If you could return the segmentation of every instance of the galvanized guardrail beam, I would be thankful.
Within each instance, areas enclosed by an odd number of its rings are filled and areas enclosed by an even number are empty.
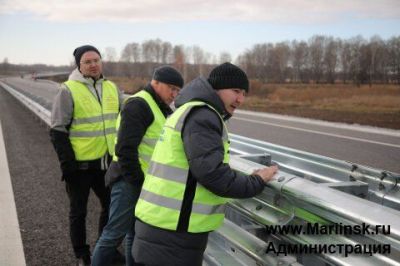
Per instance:
[[[395,209],[400,211],[400,189],[398,183],[400,183],[400,174],[356,164],[305,152],[269,143],[264,142],[233,134],[230,133],[232,152],[243,155],[254,154],[268,154],[273,158],[273,162],[279,164],[280,168],[290,173],[318,183],[333,183],[338,182],[357,181],[368,184],[368,194],[364,195],[366,199]]]

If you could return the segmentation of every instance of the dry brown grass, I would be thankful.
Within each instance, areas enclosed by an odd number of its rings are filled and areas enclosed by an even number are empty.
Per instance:
[[[396,112],[400,111],[400,87],[385,85],[378,85],[371,87],[365,86],[360,88],[353,86],[328,86],[316,86],[313,88],[308,86],[293,88],[284,87],[276,89],[268,95],[266,99],[272,102],[286,104],[289,106],[295,105],[300,106],[306,106],[318,109],[339,110],[353,112],[364,112],[368,111],[379,112]]]
[[[374,85],[370,87],[367,85],[359,87],[348,84],[322,85],[316,84],[264,84],[252,81],[252,90],[243,107],[246,109],[307,117],[331,121],[362,124],[383,127],[400,129],[400,86],[396,85]]]
[[[250,93],[243,106],[244,109],[299,116],[338,122],[354,123],[391,128],[400,129],[400,85],[372,85],[372,88],[365,84],[359,87],[349,84],[266,84],[256,80],[252,80],[250,86],[251,86]],[[116,77],[118,78],[109,78],[127,93],[134,93],[149,81],[137,78],[133,79]]]
[[[117,77],[116,77],[110,77],[109,79],[117,84],[118,87],[126,93],[129,94],[133,94],[139,90],[141,88],[146,85],[148,81],[140,78]]]

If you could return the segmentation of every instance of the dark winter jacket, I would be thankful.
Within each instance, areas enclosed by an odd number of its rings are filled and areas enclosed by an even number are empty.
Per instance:
[[[222,140],[223,126],[220,119],[216,113],[207,107],[202,106],[193,109],[186,119],[182,133],[185,152],[189,163],[190,173],[189,179],[194,179],[215,194],[222,197],[237,198],[246,198],[255,196],[262,191],[265,185],[262,179],[257,175],[249,176],[233,171],[228,164],[223,163],[224,149]],[[226,112],[222,101],[216,92],[204,78],[198,78],[193,81],[184,88],[176,99],[175,104],[177,108],[187,102],[195,100],[200,100],[205,102],[213,107],[224,117],[231,117]]]
[[[222,140],[223,126],[221,119],[216,113],[206,106],[198,106],[191,110],[185,121],[182,133],[184,148],[189,164],[190,170],[185,193],[185,198],[181,209],[180,220],[190,217],[190,207],[197,183],[201,184],[212,192],[222,197],[239,198],[253,197],[264,189],[264,181],[257,175],[247,176],[232,170],[228,164],[223,163],[224,149]],[[157,228],[137,220],[135,228],[137,229],[133,246],[133,253],[136,261],[151,265],[202,265],[202,257],[207,243],[208,233],[190,233],[183,231],[171,231]],[[228,118],[222,101],[216,92],[204,78],[197,78],[182,89],[175,101],[176,108],[190,101],[197,100],[204,101],[216,109],[223,117]]]
[[[121,111],[121,120],[118,132],[117,143],[115,147],[115,153],[118,158],[118,162],[112,162],[106,174],[106,185],[109,185],[123,178],[127,182],[141,186],[144,179],[144,173],[143,173],[139,162],[138,151],[138,147],[149,126],[153,123],[154,116],[147,102],[143,99],[138,97],[130,98],[124,104]],[[154,90],[149,83],[144,89],[146,91],[151,95],[164,115],[166,117],[172,113],[171,107],[164,103]]]

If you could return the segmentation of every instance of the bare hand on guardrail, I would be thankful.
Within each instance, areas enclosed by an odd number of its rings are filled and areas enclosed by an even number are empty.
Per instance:
[[[266,183],[271,180],[278,170],[278,168],[275,164],[274,166],[267,167],[262,169],[259,169],[253,172],[253,175],[259,175],[263,180]]]

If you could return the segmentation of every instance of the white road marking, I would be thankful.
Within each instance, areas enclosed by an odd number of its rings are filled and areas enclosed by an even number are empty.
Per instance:
[[[300,128],[289,126],[282,125],[274,123],[267,122],[244,118],[238,117],[232,117],[232,120],[233,119],[250,122],[267,125],[278,127],[295,130],[300,131],[317,134],[329,136],[339,138],[352,140],[369,143],[387,146],[391,147],[400,148],[400,145],[396,145],[396,144],[382,142],[369,140],[361,138],[352,137],[335,134],[323,132],[312,130]]]
[[[400,130],[384,128],[375,127],[363,125],[354,124],[350,124],[335,122],[331,122],[314,119],[308,118],[298,117],[286,115],[273,114],[271,113],[259,112],[243,110],[236,110],[235,114],[241,115],[240,114],[253,116],[281,120],[309,124],[334,128],[344,129],[348,130],[359,131],[365,133],[371,133],[396,137],[400,137]]]

